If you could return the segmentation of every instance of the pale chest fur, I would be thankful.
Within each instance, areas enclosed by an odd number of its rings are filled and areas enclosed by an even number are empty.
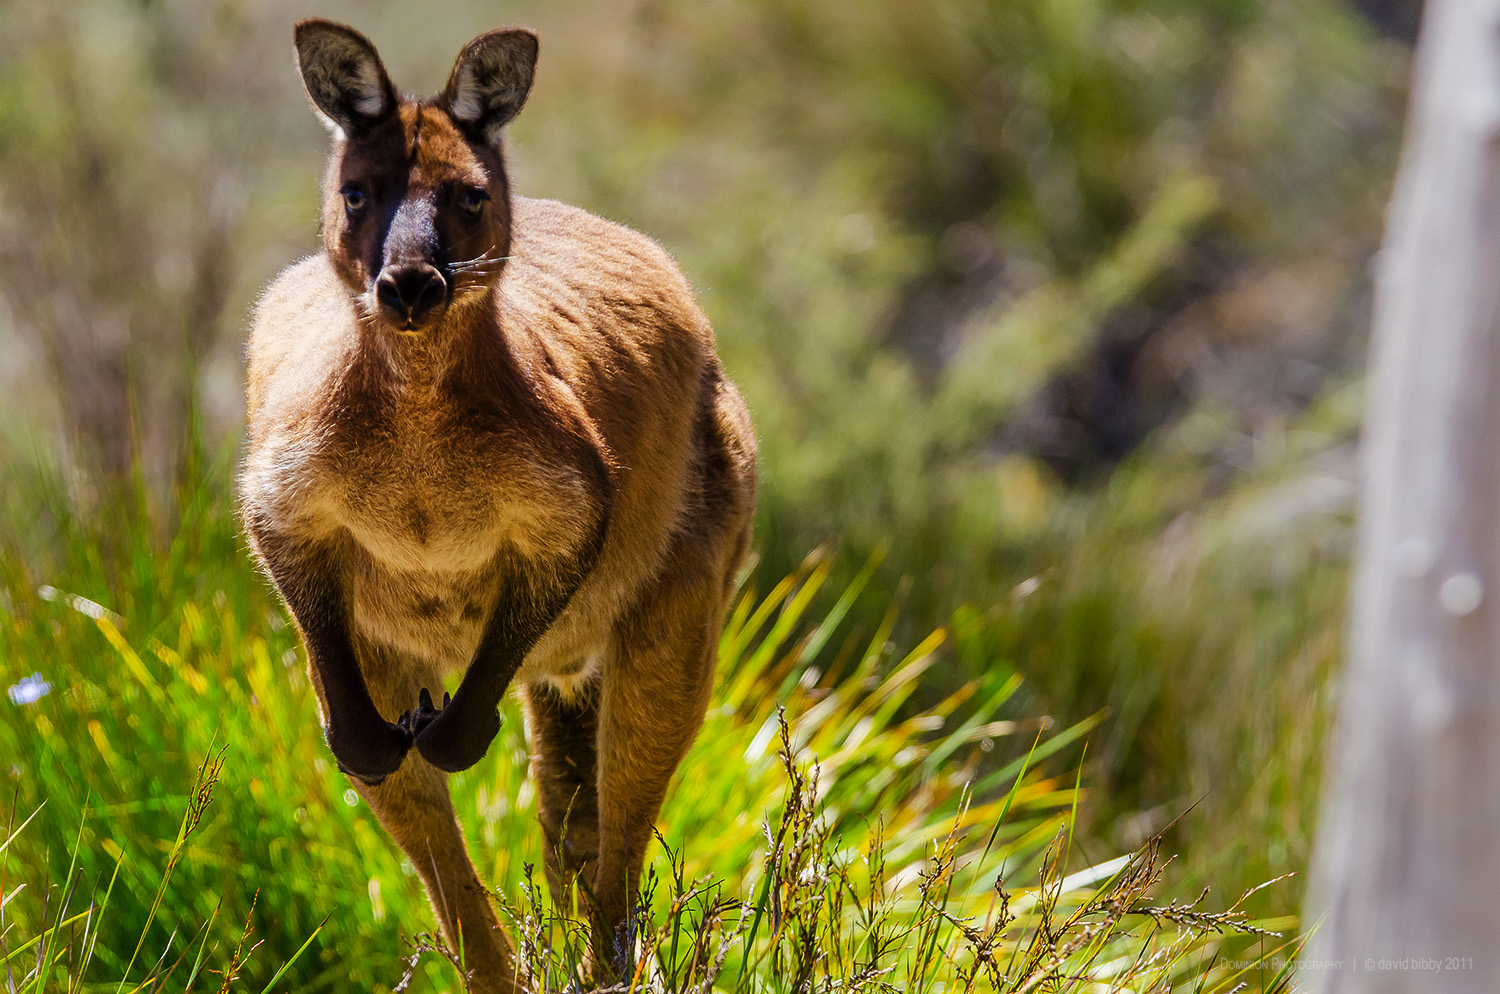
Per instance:
[[[393,405],[354,430],[320,433],[315,441],[288,435],[281,445],[267,445],[251,465],[261,467],[259,491],[278,497],[270,503],[285,510],[289,526],[334,543],[341,583],[355,636],[403,655],[427,660],[444,673],[459,672],[468,664],[505,585],[526,581],[515,565],[576,543],[575,509],[587,500],[584,480],[577,470],[532,453],[524,443],[499,431],[454,431],[465,415],[429,398],[414,410]]]
[[[479,471],[477,453],[461,455],[434,441],[429,432],[408,428],[403,432],[368,435],[337,455],[329,505],[335,523],[347,536],[343,565],[345,589],[355,631],[373,642],[428,659],[445,669],[464,665],[478,642],[500,584],[496,561],[506,544],[525,539],[517,511],[490,475]]]

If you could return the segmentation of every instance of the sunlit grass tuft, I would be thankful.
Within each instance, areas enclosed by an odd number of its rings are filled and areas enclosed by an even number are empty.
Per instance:
[[[1290,989],[1287,970],[1268,965],[1296,946],[1240,910],[1240,902],[1218,912],[1176,902],[1147,902],[1163,871],[1159,838],[1134,853],[1067,875],[1072,833],[1063,822],[1039,852],[994,845],[1022,779],[1000,800],[993,824],[977,818],[965,791],[952,818],[909,866],[892,870],[890,842],[879,823],[853,840],[837,830],[821,804],[821,768],[794,751],[792,730],[784,719],[779,724],[777,759],[785,787],[780,809],[765,821],[758,872],[737,888],[711,872],[695,877],[686,872],[687,857],[667,846],[643,886],[643,903],[633,924],[636,952],[631,975],[610,991],[1022,991],[1165,992],[1185,986],[1205,992],[1258,988],[1271,993]],[[588,939],[588,925],[551,907],[527,867],[519,904],[501,900],[534,991],[573,991]],[[1261,953],[1242,964],[1223,963],[1216,955],[1223,940],[1247,937],[1262,943]]]

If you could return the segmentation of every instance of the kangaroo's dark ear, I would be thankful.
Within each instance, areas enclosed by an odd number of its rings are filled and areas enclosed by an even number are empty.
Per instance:
[[[456,123],[474,139],[493,145],[499,145],[501,128],[519,113],[530,92],[539,45],[536,35],[525,29],[507,29],[487,33],[473,40],[458,56],[447,86],[440,100]]]
[[[382,121],[396,109],[397,96],[374,46],[361,34],[346,26],[322,19],[308,19],[296,23],[294,34],[298,63],[307,94],[327,127],[346,136],[356,136]]]

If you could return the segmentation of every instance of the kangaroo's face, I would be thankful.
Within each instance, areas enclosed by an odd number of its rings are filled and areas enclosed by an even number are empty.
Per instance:
[[[362,36],[345,26],[317,20],[301,22],[295,31],[298,58],[308,95],[336,139],[324,186],[322,229],[325,249],[365,317],[404,334],[420,334],[438,324],[451,307],[482,297],[498,278],[510,248],[510,210],[507,180],[500,146],[501,129],[519,111],[529,93],[537,51],[536,36],[521,30],[495,31],[475,39],[460,53],[444,92],[424,102],[398,98],[372,45]]]

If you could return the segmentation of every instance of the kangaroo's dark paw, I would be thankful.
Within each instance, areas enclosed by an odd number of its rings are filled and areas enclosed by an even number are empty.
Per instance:
[[[435,707],[427,688],[420,691],[418,708],[412,713],[411,725],[417,749],[429,763],[446,772],[456,772],[473,766],[484,756],[490,743],[498,733],[502,722],[498,710],[490,709],[486,712],[472,713],[445,693],[442,709]]]
[[[380,720],[352,730],[345,727],[331,724],[325,727],[325,736],[340,771],[368,786],[376,786],[400,767],[413,742],[413,737],[407,717],[403,716],[402,721],[393,723]]]

